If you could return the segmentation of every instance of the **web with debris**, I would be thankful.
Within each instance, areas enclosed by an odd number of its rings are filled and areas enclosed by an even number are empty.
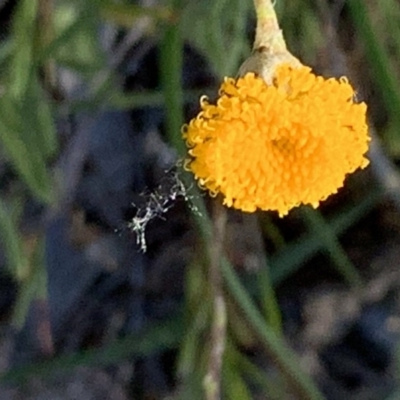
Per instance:
[[[199,215],[202,215],[191,200],[196,196],[190,193],[192,186],[186,188],[183,182],[180,178],[180,173],[175,170],[172,171],[166,171],[166,178],[159,186],[150,193],[145,192],[140,195],[146,199],[145,203],[141,208],[134,204],[132,205],[137,207],[137,212],[128,225],[128,228],[132,230],[136,235],[136,242],[140,249],[143,253],[147,251],[146,235],[145,234],[148,223],[154,219],[157,218],[165,220],[165,215],[174,205],[176,200],[180,198],[187,202],[191,210]]]

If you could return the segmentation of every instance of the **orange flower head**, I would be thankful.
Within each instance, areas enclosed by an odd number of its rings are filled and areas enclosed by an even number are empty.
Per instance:
[[[295,68],[285,64],[277,68],[271,85],[267,85],[261,78],[250,72],[238,79],[226,78],[219,91],[220,96],[215,105],[210,103],[204,96],[201,100],[201,112],[182,131],[189,150],[190,159],[187,166],[194,174],[200,185],[214,195],[221,193],[225,205],[249,212],[259,209],[266,210],[275,210],[281,215],[287,214],[290,209],[301,204],[310,204],[315,207],[323,200],[343,186],[346,175],[369,164],[365,156],[368,149],[369,136],[366,121],[366,104],[355,102],[353,89],[346,79],[324,78],[313,74],[310,68],[303,66]]]

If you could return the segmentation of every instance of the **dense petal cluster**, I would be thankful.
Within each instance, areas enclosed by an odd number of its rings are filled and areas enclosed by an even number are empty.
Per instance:
[[[183,135],[189,149],[190,160],[187,166],[194,174],[201,186],[209,190],[211,194],[222,194],[225,205],[250,212],[257,209],[278,211],[280,215],[285,215],[292,208],[301,204],[310,204],[315,207],[323,200],[343,186],[346,175],[369,164],[365,154],[368,148],[369,137],[366,122],[366,104],[355,102],[353,89],[346,79],[324,78],[313,74],[308,67],[293,68],[287,64],[277,68],[272,84],[268,85],[252,72],[239,79],[224,78],[216,104],[210,104],[206,97],[201,98],[201,112],[183,130]]]

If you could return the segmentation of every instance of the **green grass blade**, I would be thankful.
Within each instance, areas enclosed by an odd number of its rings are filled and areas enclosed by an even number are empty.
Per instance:
[[[19,235],[17,222],[15,218],[13,218],[13,213],[8,205],[2,200],[0,200],[0,226],[2,247],[7,260],[7,266],[12,274],[17,280],[21,280],[26,274],[26,269],[28,265],[28,261],[24,253],[23,246],[20,235]]]
[[[303,265],[313,257],[316,253],[324,248],[324,243],[313,233],[306,235],[298,240],[284,246],[279,253],[269,258],[269,262],[271,266],[271,278],[274,284],[277,285],[284,281],[289,276],[295,272]],[[328,221],[332,233],[337,237],[362,217],[375,206],[382,196],[381,190],[377,190],[372,192],[357,204],[344,211],[337,216]]]
[[[265,321],[240,281],[232,267],[226,260],[223,260],[222,267],[223,276],[229,291],[243,312],[245,317],[259,339],[265,350],[274,362],[297,390],[300,393],[308,399],[313,400],[318,400],[323,399],[323,397],[312,381],[299,367],[299,363],[297,358],[284,342],[271,328]]]
[[[399,132],[400,122],[400,86],[396,77],[392,69],[390,58],[385,50],[383,45],[379,40],[371,23],[367,6],[364,0],[348,0],[346,4],[350,12],[360,39],[364,42],[364,50],[369,62],[370,67],[373,73],[372,75],[376,82],[376,88],[380,90],[381,94],[391,118],[397,127],[397,132]]]
[[[37,76],[32,76],[29,83],[20,108],[19,110],[20,116],[22,122],[23,136],[30,144],[31,149],[35,148],[41,154],[41,158],[45,161],[55,155],[58,146],[57,141],[57,137],[52,115],[52,111],[47,98],[46,98],[38,80]]]
[[[343,249],[336,235],[333,231],[328,223],[324,219],[320,212],[309,207],[302,207],[302,215],[311,232],[321,241],[323,251],[328,253],[329,256],[333,262],[335,267],[339,273],[350,286],[356,287],[360,287],[364,284],[361,276]]]
[[[235,359],[230,355],[233,351],[231,347],[227,347],[224,356],[224,361],[222,375],[222,386],[223,390],[224,398],[231,400],[252,400],[252,395],[245,380],[244,379],[239,369]]]
[[[172,318],[161,324],[154,325],[145,329],[142,333],[127,336],[99,349],[92,349],[55,358],[51,360],[45,361],[11,369],[0,375],[0,383],[25,383],[29,378],[34,376],[41,377],[47,377],[63,371],[68,372],[79,366],[108,366],[134,356],[144,356],[168,349],[175,348],[180,341],[183,328],[181,319],[179,318]]]
[[[253,240],[255,248],[259,249],[257,252],[257,256],[261,265],[257,274],[257,284],[261,308],[266,321],[277,334],[282,333],[282,318],[278,302],[275,293],[274,287],[270,275],[270,266],[264,250],[264,244],[259,220],[257,214],[251,215],[243,215],[243,222],[247,224],[247,228],[253,233]]]
[[[45,161],[40,151],[34,146],[30,146],[30,142],[24,138],[23,125],[12,120],[12,114],[15,114],[14,107],[9,98],[3,97],[0,101],[0,140],[13,166],[23,180],[30,189],[36,198],[46,203],[51,203],[53,199],[50,176]]]
[[[45,300],[47,297],[47,272],[45,264],[44,249],[44,238],[38,238],[32,255],[25,266],[25,273],[22,281],[21,282],[16,303],[13,310],[12,321],[12,325],[18,329],[22,328],[25,322],[26,317],[33,300]]]
[[[277,377],[273,375],[269,377],[263,369],[255,365],[249,358],[249,357],[231,346],[234,359],[234,362],[251,384],[256,385],[256,387],[262,390],[268,400],[281,400],[286,398],[287,394],[283,379]]]
[[[173,16],[171,12],[168,8],[160,6],[145,7],[133,4],[117,4],[105,3],[100,6],[100,11],[103,18],[126,28],[131,28],[139,18],[145,17],[149,17],[157,21],[169,21]]]
[[[185,145],[181,137],[181,127],[183,123],[183,93],[181,80],[183,61],[183,40],[179,25],[170,25],[166,27],[160,47],[160,77],[165,101],[166,115],[166,129],[169,140],[176,148],[181,156],[185,153]],[[174,8],[178,9],[181,4],[180,0],[174,2]]]
[[[34,48],[36,16],[38,4],[38,0],[22,0],[17,3],[17,7],[14,15],[11,35],[14,41],[13,46],[13,54],[11,64],[9,69],[10,73],[10,77],[8,85],[10,93],[15,99],[22,99],[28,85],[30,79],[30,75],[34,57]]]
[[[227,76],[236,76],[239,65],[250,52],[250,47],[246,38],[247,17],[250,11],[252,3],[250,0],[217,0],[211,3],[201,2],[190,2],[184,11],[182,24],[185,38],[194,46],[206,56],[215,74],[220,78]],[[192,15],[196,15],[195,20]]]
[[[282,317],[278,302],[276,296],[272,280],[270,274],[270,267],[267,260],[265,259],[261,268],[257,275],[258,275],[257,284],[258,282],[258,290],[261,306],[265,319],[270,327],[274,330],[277,335],[282,334]]]
[[[69,19],[71,18],[72,20],[67,26],[63,27],[56,37],[45,47],[40,51],[36,58],[38,62],[42,63],[50,58],[54,58],[58,53],[61,50],[70,43],[74,41],[76,35],[82,31],[87,23],[88,18],[90,18],[90,11],[89,7],[85,7],[85,8],[81,10],[79,14],[74,18],[73,11],[68,9],[59,11],[64,13],[62,14],[67,14]]]

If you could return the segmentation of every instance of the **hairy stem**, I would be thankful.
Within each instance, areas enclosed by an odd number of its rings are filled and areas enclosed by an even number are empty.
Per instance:
[[[226,331],[226,306],[223,291],[223,281],[221,271],[221,262],[223,254],[223,244],[224,240],[227,216],[226,210],[219,199],[215,199],[213,206],[213,234],[210,252],[210,260],[209,277],[213,300],[213,318],[210,339],[210,352],[206,375],[204,381],[204,387],[207,400],[219,400],[221,395],[220,390],[222,362],[225,347]]]
[[[257,19],[256,33],[253,48],[255,50],[265,47],[270,53],[280,53],[286,51],[286,44],[284,40],[282,32],[280,29],[274,7],[271,0],[254,0],[254,3]]]

